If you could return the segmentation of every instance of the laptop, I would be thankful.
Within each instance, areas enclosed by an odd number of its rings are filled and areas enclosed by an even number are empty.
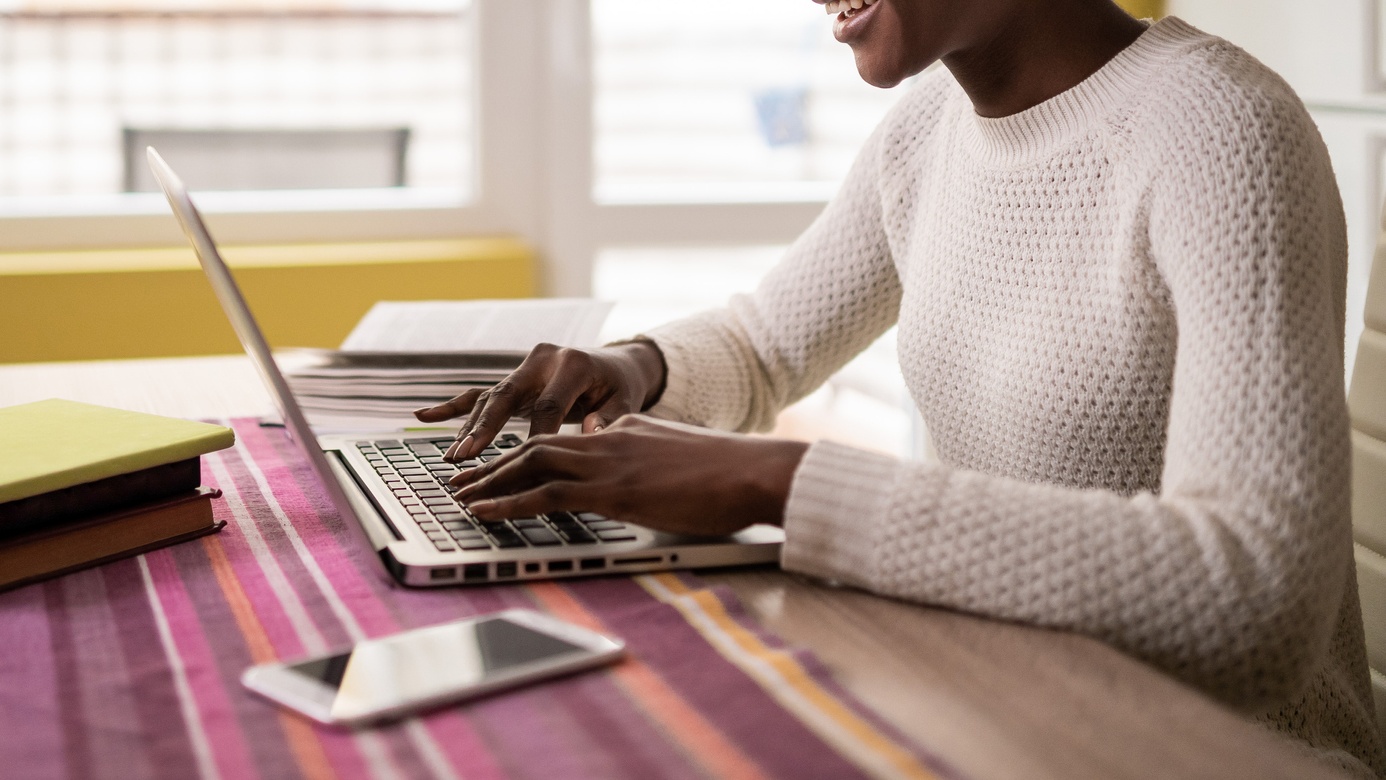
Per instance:
[[[376,552],[388,574],[403,585],[428,587],[768,563],[778,561],[783,529],[759,524],[727,537],[694,537],[665,534],[587,512],[560,512],[491,524],[478,522],[447,493],[446,483],[458,467],[441,459],[454,437],[443,435],[315,436],[293,395],[239,289],[181,180],[151,146],[147,151],[149,163],[241,343],[264,381],[290,434],[334,508],[345,518],[360,542]],[[523,441],[519,434],[507,431],[481,455],[481,460],[497,457]]]

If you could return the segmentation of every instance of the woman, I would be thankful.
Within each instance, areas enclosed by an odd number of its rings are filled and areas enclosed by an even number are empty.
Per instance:
[[[581,507],[672,532],[725,533],[758,521],[784,524],[783,567],[902,598],[1088,634],[1155,664],[1365,777],[1386,767],[1375,731],[1350,546],[1348,431],[1342,365],[1346,247],[1342,210],[1326,151],[1301,103],[1278,77],[1236,47],[1171,18],[1148,27],[1105,0],[877,0],[857,10],[834,1],[834,35],[852,48],[863,79],[890,87],[941,60],[945,67],[920,78],[870,138],[837,196],[751,296],[632,341],[588,352],[540,346],[505,383],[417,413],[426,422],[468,415],[449,458],[476,454],[512,415],[526,415],[539,435],[580,420],[587,435],[533,438],[507,458],[458,475],[459,496],[484,520]],[[941,464],[910,463],[829,443],[804,443],[716,432],[766,429],[782,407],[806,394],[897,321],[901,368],[941,457]]]

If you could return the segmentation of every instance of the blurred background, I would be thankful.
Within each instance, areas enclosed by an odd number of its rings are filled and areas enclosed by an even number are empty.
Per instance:
[[[830,197],[864,139],[904,88],[878,90],[859,81],[848,50],[832,40],[830,19],[810,0],[741,0],[732,6],[633,0],[0,0],[0,266],[34,271],[52,253],[80,251],[100,265],[105,253],[182,245],[144,170],[143,147],[154,143],[189,182],[223,243],[250,246],[510,236],[532,248],[537,269],[527,295],[594,295],[619,302],[608,332],[628,334],[749,290]],[[1333,152],[1349,214],[1353,256],[1347,343],[1355,344],[1386,168],[1386,49],[1380,0],[1132,0],[1123,4],[1140,17],[1175,14],[1242,45],[1284,74],[1310,107]],[[896,371],[890,333],[825,388],[784,418],[785,431],[840,438],[893,452],[926,455],[928,446]],[[422,288],[419,297],[473,297],[475,290]]]

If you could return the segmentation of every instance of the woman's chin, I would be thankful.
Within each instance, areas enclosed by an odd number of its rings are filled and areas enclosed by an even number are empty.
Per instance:
[[[856,64],[859,75],[864,81],[872,86],[884,89],[894,88],[912,74],[897,64],[885,63],[867,53],[859,51],[854,51]]]

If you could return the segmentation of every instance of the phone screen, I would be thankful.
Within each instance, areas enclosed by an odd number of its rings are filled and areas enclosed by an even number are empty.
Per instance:
[[[349,652],[298,663],[285,668],[337,691],[331,707],[332,716],[343,719],[357,718],[462,689],[475,687],[518,667],[590,652],[585,648],[502,618],[487,618],[475,622],[453,623],[359,643]]]

